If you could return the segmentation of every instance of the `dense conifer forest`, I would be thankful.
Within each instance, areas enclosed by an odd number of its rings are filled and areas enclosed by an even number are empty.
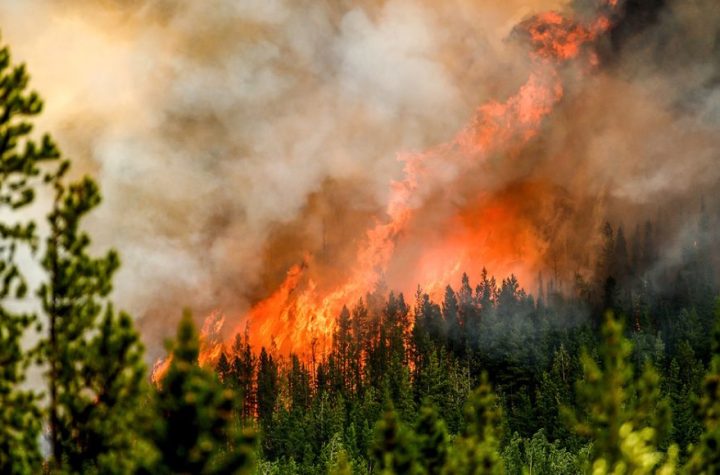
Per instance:
[[[221,355],[213,368],[198,365],[199,337],[191,314],[186,312],[168,349],[174,357],[158,386],[150,383],[144,351],[132,317],[116,309],[108,297],[121,257],[112,250],[97,256],[82,225],[85,215],[100,204],[100,188],[90,177],[78,177],[49,136],[36,137],[32,122],[43,108],[39,96],[28,89],[29,77],[23,66],[14,66],[7,47],[0,51],[0,208],[0,473],[19,474],[49,473],[208,473],[317,474],[322,473],[447,474],[720,473],[720,307],[715,267],[717,210],[698,199],[699,217],[678,263],[660,266],[664,250],[657,245],[658,223],[632,223],[632,238],[620,223],[607,223],[601,231],[602,249],[592,251],[596,264],[592,277],[578,277],[571,288],[545,276],[535,290],[527,292],[513,275],[498,280],[483,269],[470,269],[459,284],[447,287],[441,300],[435,301],[419,287],[415,295],[403,295],[381,287],[357,302],[348,302],[338,316],[330,351],[315,358],[282,355],[274,348],[253,348],[242,334]],[[20,261],[29,255],[43,270],[44,280],[32,289]],[[28,219],[32,207],[43,207],[44,220]],[[42,372],[41,385],[27,380],[31,371]]]

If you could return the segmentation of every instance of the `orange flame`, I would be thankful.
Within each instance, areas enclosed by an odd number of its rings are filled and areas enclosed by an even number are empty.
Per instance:
[[[170,355],[165,358],[160,358],[155,362],[151,371],[151,380],[154,385],[159,386],[167,373],[170,367],[172,360],[172,355]]]
[[[555,12],[542,13],[520,24],[518,30],[530,39],[534,69],[525,84],[505,102],[493,102],[480,106],[467,126],[448,142],[419,153],[402,153],[398,157],[404,164],[404,179],[392,182],[384,221],[369,229],[356,254],[355,261],[345,282],[328,293],[321,293],[315,283],[304,276],[306,264],[292,267],[281,285],[270,296],[253,307],[233,333],[237,333],[245,323],[249,323],[251,344],[255,348],[274,346],[283,354],[294,353],[303,354],[320,344],[321,352],[329,346],[335,320],[343,305],[353,303],[375,289],[388,270],[396,250],[396,245],[415,218],[415,213],[432,195],[493,155],[519,149],[539,133],[542,123],[562,97],[564,91],[560,70],[561,65],[581,55],[585,47],[611,26],[610,16],[618,0],[605,0],[602,13],[589,24],[578,23]],[[430,246],[416,264],[412,276],[424,280],[425,288],[433,294],[462,271],[461,266],[471,262],[494,261],[501,270],[517,271],[516,261],[537,259],[541,242],[533,236],[515,236],[510,242],[523,251],[518,257],[502,243],[508,240],[494,238],[487,226],[478,228],[474,223],[492,223],[495,232],[514,235],[519,227],[517,214],[505,199],[485,201],[476,213],[462,213],[454,219],[472,223],[461,232],[444,236],[436,245]],[[207,347],[201,361],[212,361],[218,346]],[[591,53],[587,54],[591,65],[597,60]],[[449,263],[445,268],[438,263]]]
[[[225,321],[225,316],[219,312],[213,312],[205,318],[204,323],[199,336],[200,346],[199,350],[198,365],[205,367],[211,367],[215,366],[221,354],[224,350],[224,346],[221,332]],[[151,380],[154,385],[159,386],[170,368],[173,360],[172,354],[164,358],[158,359],[153,366],[151,373]]]

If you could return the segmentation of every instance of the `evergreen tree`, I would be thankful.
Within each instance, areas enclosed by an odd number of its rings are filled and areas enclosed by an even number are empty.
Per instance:
[[[256,438],[250,432],[239,430],[233,419],[234,412],[237,408],[237,398],[233,391],[222,386],[215,375],[198,366],[199,342],[196,328],[189,311],[185,311],[179,326],[175,344],[169,348],[173,355],[173,359],[156,397],[157,418],[153,432],[153,441],[160,454],[148,467],[149,472],[162,474],[181,473],[214,474],[237,473],[252,473]]]
[[[343,306],[342,310],[337,320],[332,342],[333,348],[332,356],[337,366],[338,379],[337,384],[341,389],[343,393],[347,394],[351,387],[351,359],[352,337],[351,333],[352,327],[352,323],[351,314],[347,307]]]
[[[465,407],[465,428],[461,437],[456,439],[451,456],[446,467],[446,474],[495,474],[504,473],[504,465],[499,453],[501,434],[500,426],[502,418],[502,411],[500,405],[487,380],[487,375],[483,373],[480,386],[474,391]]]
[[[419,461],[426,474],[440,474],[447,461],[449,446],[449,438],[446,426],[443,420],[439,418],[436,409],[430,404],[422,404],[418,418],[415,431],[417,438]]]
[[[444,340],[443,321],[440,309],[438,305],[431,302],[429,295],[423,293],[419,287],[416,296],[416,303],[414,311],[415,319],[412,331],[412,348],[414,365],[417,373],[421,372],[428,363],[427,358],[439,348],[444,345]]]
[[[351,389],[356,395],[360,395],[363,386],[364,372],[364,363],[366,359],[369,346],[369,341],[366,340],[368,331],[368,312],[361,298],[353,309],[352,313],[351,324],[352,337],[351,341],[350,356]]]
[[[390,475],[399,474],[411,474],[419,472],[419,468],[415,462],[417,456],[413,442],[413,434],[399,421],[396,413],[390,402],[386,409],[382,418],[376,425],[374,443],[372,449],[372,457],[375,463],[373,472]]]
[[[586,451],[582,449],[576,453],[570,452],[564,448],[560,447],[557,441],[553,443],[549,442],[545,436],[544,431],[540,430],[529,439],[522,438],[516,433],[503,451],[503,458],[507,472],[513,474],[532,474],[575,475],[582,472],[583,460]]]
[[[672,428],[671,439],[679,445],[683,456],[687,455],[687,450],[690,445],[696,443],[702,432],[702,424],[695,414],[695,403],[700,392],[704,369],[700,361],[696,360],[692,349],[684,340],[678,347],[678,356],[672,359],[666,377],[666,392],[670,401],[672,410]]]
[[[288,376],[288,389],[290,400],[290,406],[292,410],[303,413],[310,408],[310,374],[294,353],[291,357],[291,367]]]
[[[49,335],[40,345],[41,355],[48,368],[50,440],[54,467],[77,473],[93,467],[103,472],[111,471],[118,460],[129,461],[126,452],[136,445],[137,420],[145,393],[143,383],[145,369],[142,363],[142,349],[129,317],[123,314],[116,316],[106,298],[112,287],[112,276],[119,266],[119,257],[113,250],[98,259],[89,255],[90,238],[80,227],[81,219],[100,203],[98,186],[87,177],[75,183],[65,184],[64,175],[70,166],[64,161],[51,179],[56,191],[53,209],[48,217],[50,228],[43,265],[48,274],[48,281],[41,286],[39,293],[48,322]]]
[[[155,415],[148,405],[150,398],[150,390],[143,358],[144,349],[140,342],[131,317],[125,313],[115,314],[112,307],[108,305],[101,320],[97,334],[88,345],[89,357],[84,368],[84,387],[76,398],[70,413],[73,419],[70,425],[75,434],[74,441],[78,446],[67,458],[67,470],[74,471],[81,466],[84,473],[131,473],[155,455],[155,450],[147,437],[145,428]]]
[[[493,277],[488,278],[488,272],[484,267],[482,270],[480,283],[476,289],[476,298],[480,306],[482,311],[486,314],[492,310],[493,304],[493,300],[495,299],[497,291],[495,278]]]
[[[614,244],[615,248],[614,248],[611,267],[612,269],[611,275],[616,276],[617,281],[621,281],[629,276],[629,259],[626,240],[623,227],[619,225]]]
[[[233,345],[233,359],[231,367],[231,371],[235,381],[234,386],[239,392],[243,401],[241,414],[243,420],[248,420],[256,415],[256,390],[255,380],[256,358],[252,351],[249,334],[249,329],[246,325],[244,336],[236,335],[235,341]]]
[[[29,78],[24,65],[12,66],[9,49],[3,46],[0,50],[0,176],[0,209],[4,216],[11,216],[0,221],[0,473],[29,473],[37,471],[41,461],[38,443],[40,428],[40,414],[35,393],[20,388],[29,361],[21,346],[21,339],[25,332],[36,320],[34,315],[19,312],[16,303],[27,295],[27,284],[16,261],[16,254],[21,248],[35,253],[37,246],[36,224],[17,215],[6,214],[28,207],[33,202],[38,179],[45,165],[58,159],[59,153],[53,141],[45,134],[38,144],[31,136],[33,126],[30,120],[41,112],[43,104],[37,93],[27,91]]]
[[[459,318],[462,324],[460,341],[463,346],[462,351],[465,351],[469,347],[476,348],[480,330],[480,310],[472,291],[467,274],[464,273],[461,281],[461,286],[458,292],[458,302]]]
[[[716,304],[715,316],[716,322],[713,334],[713,355],[708,373],[705,378],[703,385],[703,394],[698,407],[704,426],[704,431],[697,446],[693,450],[687,469],[688,473],[705,475],[716,474],[720,472],[720,300]]]
[[[663,408],[658,412],[664,416],[655,416],[655,409],[666,405],[659,397],[659,378],[649,366],[640,382],[638,396],[632,394],[633,380],[633,371],[628,361],[632,349],[629,341],[623,337],[621,324],[609,311],[602,329],[603,339],[599,351],[602,367],[584,350],[581,356],[584,376],[577,384],[578,405],[586,410],[581,416],[566,407],[563,412],[579,434],[590,437],[593,444],[593,456],[592,469],[594,473],[612,473],[629,471],[635,473],[650,473],[657,468],[662,461],[662,456],[657,450],[657,433],[669,433],[669,427],[660,424],[667,424],[667,413]]]
[[[279,384],[278,371],[277,365],[271,355],[263,347],[260,353],[257,381],[257,401],[258,419],[263,430],[267,430],[271,424],[278,397]]]
[[[447,331],[447,339],[448,349],[455,353],[459,353],[462,347],[462,333],[457,297],[452,288],[448,285],[445,290],[444,300],[442,306],[442,313]]]
[[[221,351],[217,362],[215,368],[218,377],[222,383],[228,386],[233,387],[234,383],[231,377],[232,373],[230,363],[225,353],[225,351]]]

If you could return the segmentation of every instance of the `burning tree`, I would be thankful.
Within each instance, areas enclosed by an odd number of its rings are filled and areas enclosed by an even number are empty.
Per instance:
[[[177,473],[201,473],[205,474],[250,473],[253,466],[255,437],[251,430],[239,430],[234,420],[242,412],[234,392],[223,387],[214,375],[196,365],[199,354],[199,338],[190,313],[186,311],[178,327],[177,338],[172,350],[174,355],[157,396],[157,412],[160,417],[154,421],[152,437],[160,456],[149,464],[150,473],[168,474]]]

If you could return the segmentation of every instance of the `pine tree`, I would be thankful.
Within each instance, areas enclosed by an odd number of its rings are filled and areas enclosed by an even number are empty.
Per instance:
[[[632,348],[631,343],[622,335],[623,325],[608,312],[602,329],[603,341],[599,348],[602,367],[584,350],[581,356],[584,376],[576,385],[578,405],[586,411],[581,415],[565,407],[562,412],[578,434],[589,437],[593,444],[592,473],[652,473],[664,459],[657,449],[658,434],[669,433],[667,403],[659,397],[659,378],[650,365],[638,384],[638,394],[633,393],[633,370],[628,361]],[[672,456],[667,459],[673,464]],[[672,454],[678,451],[673,447]]]
[[[128,315],[116,316],[106,298],[112,288],[112,276],[119,266],[119,257],[113,250],[98,259],[89,255],[90,238],[80,227],[81,219],[101,202],[96,183],[88,178],[66,185],[64,178],[70,162],[64,161],[53,175],[49,176],[56,191],[53,209],[48,218],[51,227],[42,264],[48,274],[48,281],[41,286],[39,293],[49,326],[49,335],[39,346],[43,360],[48,366],[50,440],[54,468],[75,472],[86,471],[90,466],[102,472],[111,471],[118,460],[130,463],[126,452],[137,445],[137,419],[146,394],[143,383],[145,369],[141,359],[143,350]]]
[[[483,373],[480,385],[471,395],[465,407],[465,428],[462,434],[455,442],[450,458],[446,467],[446,473],[454,475],[459,474],[499,474],[504,473],[504,465],[499,453],[501,434],[502,411],[499,403],[488,382],[487,374]]]
[[[461,280],[461,286],[457,294],[459,311],[459,318],[462,324],[461,333],[461,341],[463,345],[463,352],[468,347],[476,347],[479,338],[480,326],[480,315],[479,306],[476,305],[476,300],[469,282],[468,276],[464,273]]]
[[[368,312],[361,298],[353,309],[351,320],[352,323],[351,328],[352,334],[350,352],[350,356],[351,390],[358,396],[362,395],[364,376],[364,364],[366,360],[369,343],[366,339],[368,331]]]
[[[175,344],[169,348],[173,355],[173,359],[156,397],[156,407],[158,415],[153,432],[153,441],[160,454],[148,467],[148,472],[161,474],[182,473],[214,474],[235,473],[252,473],[254,459],[255,437],[251,432],[239,430],[233,419],[237,404],[237,397],[231,389],[223,388],[215,375],[198,366],[199,343],[197,331],[189,311],[185,311],[179,326]]]
[[[151,395],[143,359],[144,349],[140,342],[131,317],[125,313],[116,314],[109,305],[100,321],[97,335],[89,341],[87,353],[89,357],[84,367],[84,387],[76,398],[70,413],[73,420],[70,424],[76,436],[75,441],[80,449],[68,454],[68,470],[82,467],[87,472],[126,474],[133,472],[155,454],[155,449],[147,438],[145,428],[155,415],[148,405]]]
[[[16,253],[22,248],[34,253],[37,248],[36,224],[17,215],[6,221],[0,221],[0,473],[29,473],[37,471],[41,461],[38,443],[41,424],[37,398],[33,392],[20,389],[29,360],[21,345],[21,339],[25,332],[36,320],[35,315],[15,311],[13,304],[26,298],[28,286],[16,261]],[[6,213],[20,210],[33,204],[38,178],[46,165],[58,159],[59,153],[50,136],[44,135],[39,144],[31,138],[33,126],[30,120],[42,111],[43,103],[36,93],[27,91],[29,78],[24,65],[12,66],[9,49],[4,47],[0,49],[0,176],[0,211]]]
[[[637,391],[631,421],[634,427],[653,427],[652,437],[648,441],[661,448],[666,447],[672,430],[672,417],[669,399],[661,392],[661,376],[650,361],[646,359],[643,371],[636,383]]]
[[[495,278],[493,277],[488,278],[488,271],[483,267],[481,274],[481,280],[476,289],[476,298],[478,301],[482,311],[486,317],[492,309],[494,300],[496,296],[497,292]]]
[[[715,328],[713,334],[713,355],[708,373],[705,378],[703,385],[703,394],[700,400],[698,409],[703,421],[704,431],[688,462],[687,473],[692,474],[698,474],[705,475],[716,474],[720,472],[720,300],[716,303],[715,318]]]
[[[236,335],[235,341],[233,345],[233,353],[234,355],[231,369],[235,382],[235,386],[240,393],[243,400],[242,411],[242,420],[248,420],[256,415],[256,407],[255,376],[256,358],[252,351],[249,334],[249,329],[246,325],[244,336]]]
[[[351,355],[352,339],[351,334],[352,324],[351,313],[344,305],[337,321],[336,328],[333,334],[333,340],[332,345],[333,351],[332,355],[337,367],[337,371],[338,381],[334,384],[341,389],[343,393],[347,394],[351,387]]]
[[[31,473],[37,471],[40,465],[41,459],[38,443],[41,425],[40,418],[40,411],[37,405],[37,396],[31,392],[19,389],[19,385],[23,382],[26,359],[20,344],[20,338],[32,317],[9,313],[4,308],[0,308],[0,473]]]
[[[258,418],[261,426],[266,433],[271,424],[278,397],[279,385],[279,378],[277,365],[272,356],[263,347],[260,353],[257,381],[257,400]]]
[[[401,424],[391,403],[389,401],[382,418],[376,425],[374,443],[371,451],[372,457],[375,463],[374,472],[388,475],[397,474],[409,474],[418,473],[419,468],[415,462],[417,457],[412,439],[413,435],[409,429]]]
[[[692,442],[698,438],[693,427],[696,423],[692,403],[694,395],[688,391],[688,387],[681,382],[680,373],[680,368],[678,364],[677,359],[673,358],[671,362],[667,378],[667,391],[670,401],[672,409],[672,426],[671,439],[678,444],[681,450],[685,451]]]
[[[233,387],[234,382],[232,381],[231,374],[231,367],[227,357],[225,351],[221,351],[217,362],[215,368],[215,370],[221,382],[229,387]]]
[[[303,413],[310,408],[310,375],[308,371],[294,353],[291,357],[291,367],[287,378],[288,390],[290,401],[291,410]]]
[[[439,418],[436,409],[430,404],[426,403],[421,407],[416,426],[415,432],[417,436],[417,443],[420,463],[427,474],[440,474],[447,461],[449,446],[449,438],[446,426],[443,420]]]
[[[439,306],[431,301],[429,296],[419,288],[416,294],[416,303],[414,311],[415,319],[412,329],[410,349],[414,368],[414,378],[422,380],[431,361],[432,355],[441,350],[445,350],[444,323]],[[422,400],[424,396],[420,394],[423,390],[417,391],[418,401]],[[425,383],[419,383],[416,387],[423,387]]]
[[[627,245],[623,227],[619,225],[615,239],[612,263],[611,265],[612,271],[611,275],[614,275],[619,282],[625,279],[629,276],[629,259]]]
[[[462,340],[462,332],[459,314],[457,297],[452,288],[448,285],[445,290],[444,298],[442,306],[442,314],[447,331],[447,341],[448,349],[455,353],[459,353],[463,345]]]
[[[442,407],[442,403],[448,396],[450,386],[446,364],[442,364],[441,357],[445,355],[445,349],[433,351],[426,357],[427,360],[422,367],[416,368],[413,387],[415,391],[416,400],[428,402],[438,407]]]

